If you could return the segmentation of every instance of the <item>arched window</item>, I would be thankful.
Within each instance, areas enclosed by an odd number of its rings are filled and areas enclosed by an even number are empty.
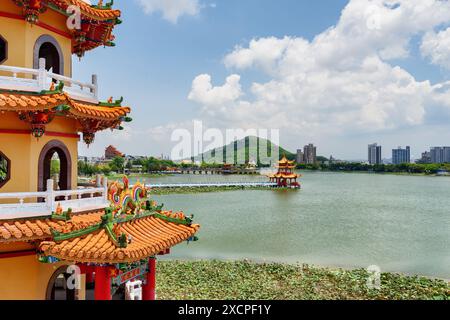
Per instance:
[[[0,64],[1,64],[7,60],[8,51],[7,48],[7,42],[0,34]]]
[[[38,166],[38,191],[46,191],[46,181],[52,177],[52,173],[57,176],[56,179],[58,190],[71,190],[72,172],[72,165],[70,152],[66,146],[61,142],[57,140],[50,140],[43,148],[39,157]]]
[[[10,179],[11,171],[11,163],[9,159],[1,152],[0,153],[0,188],[4,186]]]
[[[64,58],[62,50],[59,44],[56,39],[49,35],[41,35],[37,40],[34,47],[33,66],[36,70],[39,66],[39,59],[43,57],[46,61],[45,69],[49,70],[53,70],[53,73],[64,75]]]

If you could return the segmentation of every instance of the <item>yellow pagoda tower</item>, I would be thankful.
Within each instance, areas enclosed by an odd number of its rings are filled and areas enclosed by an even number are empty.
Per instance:
[[[296,167],[295,162],[287,159],[284,155],[283,158],[278,162],[277,169],[277,173],[269,175],[270,182],[275,183],[277,187],[288,188],[298,189],[302,186],[296,180],[301,176],[293,172]]]
[[[72,78],[72,54],[82,58],[86,52],[101,46],[114,46],[112,30],[120,21],[121,11],[112,9],[112,2],[94,5],[84,0],[2,0],[0,4],[0,299],[86,299],[89,295],[88,287],[92,287],[95,300],[110,300],[115,293],[123,292],[130,279],[141,285],[143,299],[155,299],[155,257],[160,254],[167,254],[172,246],[187,240],[193,240],[199,227],[183,214],[165,211],[147,198],[147,188],[139,183],[129,187],[127,180],[109,185],[106,179],[97,179],[96,185],[91,188],[78,188],[77,177],[78,142],[81,138],[88,145],[92,143],[97,132],[107,129],[121,129],[121,123],[130,121],[130,108],[121,105],[122,99],[99,102],[97,76],[93,75],[91,81],[83,82]],[[75,275],[79,279],[76,286],[68,286],[66,280]]]

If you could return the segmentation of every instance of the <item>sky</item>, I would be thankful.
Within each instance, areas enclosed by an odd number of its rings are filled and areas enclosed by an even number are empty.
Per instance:
[[[125,130],[97,134],[95,143],[88,148],[80,142],[80,155],[99,156],[110,143],[123,152],[132,155],[170,155],[177,142],[170,139],[175,129],[192,129],[194,120],[202,122],[204,128],[217,128],[225,134],[225,129],[280,129],[280,144],[292,152],[310,142],[318,146],[318,154],[341,159],[366,159],[368,144],[377,142],[383,146],[383,157],[390,158],[392,148],[409,145],[415,158],[432,146],[450,145],[450,3],[446,0],[151,0],[117,0],[114,6],[121,10],[123,23],[115,28],[116,48],[100,48],[86,54],[80,61],[74,56],[74,77],[81,80],[90,78],[90,74],[98,74],[102,99],[124,97],[124,105],[131,105],[133,122],[125,124]]]

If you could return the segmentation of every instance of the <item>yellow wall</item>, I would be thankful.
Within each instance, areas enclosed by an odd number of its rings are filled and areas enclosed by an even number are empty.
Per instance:
[[[37,259],[36,255],[10,258],[0,258],[0,273],[1,277],[0,286],[0,300],[42,300],[46,299],[46,290],[51,277],[58,268],[63,265],[62,263],[48,264],[40,263]]]
[[[70,77],[72,73],[71,66],[72,45],[70,39],[59,34],[36,25],[31,25],[24,20],[20,20],[4,17],[0,17],[0,35],[8,41],[8,59],[3,63],[4,65],[31,68],[33,68],[33,60],[34,46],[38,38],[43,35],[49,35],[56,39],[63,52],[64,64],[64,75]],[[52,10],[48,10],[39,16],[39,21],[56,28],[61,31],[68,32],[66,24],[66,18],[62,15]],[[16,5],[10,0],[2,0],[0,10],[4,12],[20,15],[22,14],[21,8]]]
[[[72,162],[72,188],[76,188],[77,181],[77,139],[46,136],[38,140],[30,135],[22,134],[8,134],[0,133],[0,149],[11,161],[11,179],[7,184],[0,188],[0,192],[24,192],[37,191],[38,175],[38,159],[41,151],[45,144],[51,140],[58,140],[64,143],[70,151]],[[71,39],[37,25],[32,25],[23,20],[4,17],[0,17],[0,35],[8,41],[8,58],[3,65],[33,68],[34,48],[37,39],[43,35],[50,35],[57,41],[63,53],[64,65],[64,75],[71,77],[71,67],[72,46]],[[39,21],[64,32],[68,32],[65,16],[49,9],[39,16]],[[0,114],[0,129],[8,129],[29,130],[30,126],[18,119],[16,114],[6,112]],[[73,134],[77,132],[75,120],[71,119],[56,118],[52,123],[47,126],[47,131],[53,131]],[[1,0],[0,11],[16,15],[22,15],[22,9],[9,0]]]
[[[0,192],[33,192],[38,190],[38,162],[41,151],[48,141],[54,140],[58,140],[65,144],[69,151],[71,156],[72,166],[72,189],[76,189],[77,185],[77,179],[78,139],[74,138],[46,136],[45,134],[41,139],[34,138],[31,134],[12,134],[0,133],[0,151],[11,160],[11,179],[4,186],[0,188]],[[45,128],[49,132],[57,132],[73,134],[77,133],[76,124],[76,120],[62,117],[57,117]],[[17,114],[10,112],[0,113],[0,129],[29,130],[30,128],[29,124],[19,120]]]

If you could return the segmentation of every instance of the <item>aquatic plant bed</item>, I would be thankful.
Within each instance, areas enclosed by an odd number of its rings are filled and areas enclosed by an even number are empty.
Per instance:
[[[269,187],[264,186],[256,187],[229,186],[225,186],[217,187],[210,186],[208,187],[185,187],[163,188],[152,188],[150,193],[153,195],[184,194],[206,193],[219,192],[233,191],[244,190],[263,190],[267,191],[280,190],[292,190],[290,189],[280,189]]]
[[[436,280],[420,277],[411,277],[390,273],[381,273],[381,289],[369,289],[367,285],[368,274],[367,270],[335,270],[304,265],[264,264],[258,264],[244,261],[238,262],[205,261],[191,262],[168,261],[158,261],[157,295],[160,300],[176,300],[180,299],[197,300],[207,299],[220,300],[232,300],[236,299],[253,300],[314,300],[318,299],[335,300],[347,299],[360,300],[450,300],[450,284],[442,280]]]

